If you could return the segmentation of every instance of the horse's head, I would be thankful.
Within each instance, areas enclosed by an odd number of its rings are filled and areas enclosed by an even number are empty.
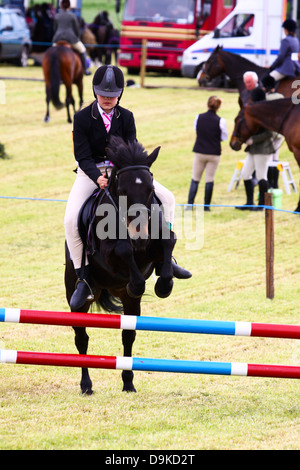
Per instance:
[[[149,239],[149,221],[154,194],[153,177],[150,168],[152,164],[156,159],[159,153],[160,147],[156,148],[149,156],[142,146],[142,145],[136,142],[126,144],[120,137],[111,137],[107,152],[107,156],[114,165],[116,169],[116,192],[119,197],[119,205],[120,213],[127,226],[127,230],[133,246],[137,249],[145,249]]]
[[[233,132],[231,137],[230,144],[231,148],[236,151],[239,151],[244,143],[253,135],[255,134],[258,129],[251,120],[247,112],[249,105],[241,109],[241,110],[235,119],[235,124]]]
[[[198,81],[199,83],[205,79],[210,80],[218,76],[222,73],[224,72],[224,65],[220,56],[220,51],[222,51],[222,46],[217,46],[210,56],[207,61],[204,65],[200,74],[198,77]]]

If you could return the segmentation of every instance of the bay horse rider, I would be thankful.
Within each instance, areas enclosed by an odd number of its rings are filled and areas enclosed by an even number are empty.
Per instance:
[[[80,56],[85,75],[91,75],[91,72],[88,70],[86,56],[86,49],[84,45],[80,39],[80,32],[79,25],[78,21],[76,17],[70,10],[70,0],[62,0],[60,5],[62,10],[55,16],[53,25],[54,33],[52,40],[54,45],[60,41],[65,41],[71,44],[72,48],[80,54]]]
[[[295,77],[299,75],[300,71],[299,56],[298,56],[300,47],[298,38],[296,37],[297,23],[292,19],[286,19],[282,25],[283,26],[286,37],[282,39],[280,48],[279,53],[277,58],[270,67],[270,75],[274,78],[276,82],[286,77]]]

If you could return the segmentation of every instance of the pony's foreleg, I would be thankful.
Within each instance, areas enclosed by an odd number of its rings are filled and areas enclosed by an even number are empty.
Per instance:
[[[129,282],[127,286],[127,292],[130,297],[136,298],[140,298],[143,294],[145,290],[145,278],[141,273],[137,266],[134,258],[133,249],[129,241],[125,240],[118,240],[115,247],[115,254],[119,257],[128,265],[129,269]]]
[[[166,298],[171,294],[173,287],[173,282],[172,255],[174,247],[176,243],[176,239],[175,235],[173,231],[169,230],[167,235],[162,236],[160,241],[163,251],[163,261],[157,266],[156,271],[159,277],[155,285],[155,292],[158,297],[162,298]]]
[[[87,353],[89,337],[86,332],[86,329],[83,327],[73,327],[75,334],[75,344],[80,355],[81,354],[85,354]],[[92,382],[90,378],[89,373],[87,368],[82,368],[82,376],[80,384],[82,394],[90,395],[93,393],[92,388]]]

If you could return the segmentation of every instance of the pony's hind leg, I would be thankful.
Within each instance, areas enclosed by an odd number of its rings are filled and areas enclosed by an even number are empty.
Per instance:
[[[140,316],[140,299],[134,299],[128,295],[126,289],[124,289],[123,292],[118,295],[122,302],[124,310],[124,316],[129,315]],[[136,330],[128,330],[124,329],[122,332],[122,339],[124,355],[126,357],[132,357],[132,352],[133,344],[135,340],[136,336]],[[131,370],[123,370],[122,374],[123,386],[123,391],[130,392],[137,392],[133,384],[133,379],[134,375]]]
[[[72,94],[72,90],[71,87],[66,86],[67,93],[66,94],[66,101],[67,115],[67,119],[68,123],[72,123],[72,120],[70,112],[70,104],[73,108],[74,114],[75,112],[75,102]]]
[[[124,349],[124,356],[127,357],[131,357],[132,355],[132,347],[136,336],[136,332],[131,330],[123,330],[122,333],[122,341]],[[132,371],[128,370],[123,370],[122,373],[123,386],[123,390],[121,391],[132,392],[136,392],[136,390],[133,384],[133,379],[134,375]]]
[[[85,354],[87,353],[89,337],[86,332],[86,329],[83,327],[73,327],[75,334],[75,344],[80,355],[81,354]],[[93,394],[92,387],[92,382],[90,378],[89,373],[87,368],[82,368],[82,376],[80,384],[82,394],[89,395]]]
[[[44,118],[44,122],[47,123],[50,121],[50,114],[49,110],[51,97],[50,95],[51,93],[48,87],[46,87],[46,114]]]

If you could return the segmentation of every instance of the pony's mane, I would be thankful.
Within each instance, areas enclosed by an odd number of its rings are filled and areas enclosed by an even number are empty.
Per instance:
[[[213,51],[212,55],[217,55],[219,52],[223,54],[228,57],[235,63],[238,61],[239,72],[242,73],[240,69],[244,70],[242,69],[257,71],[261,71],[265,70],[265,68],[261,66],[258,65],[242,56],[223,49],[223,48],[219,46],[218,45],[214,51]]]
[[[111,162],[119,169],[123,168],[127,166],[142,165],[148,165],[147,160],[148,154],[140,143],[136,141],[127,143],[120,137],[112,136],[110,139],[108,147],[106,149],[107,154]]]
[[[260,105],[261,104],[265,104],[267,108],[273,109],[277,111],[278,112],[283,111],[290,106],[292,107],[293,102],[292,102],[291,98],[279,98],[281,99],[271,100],[266,100],[254,102],[249,102],[248,105],[249,107],[256,106],[256,107]]]

